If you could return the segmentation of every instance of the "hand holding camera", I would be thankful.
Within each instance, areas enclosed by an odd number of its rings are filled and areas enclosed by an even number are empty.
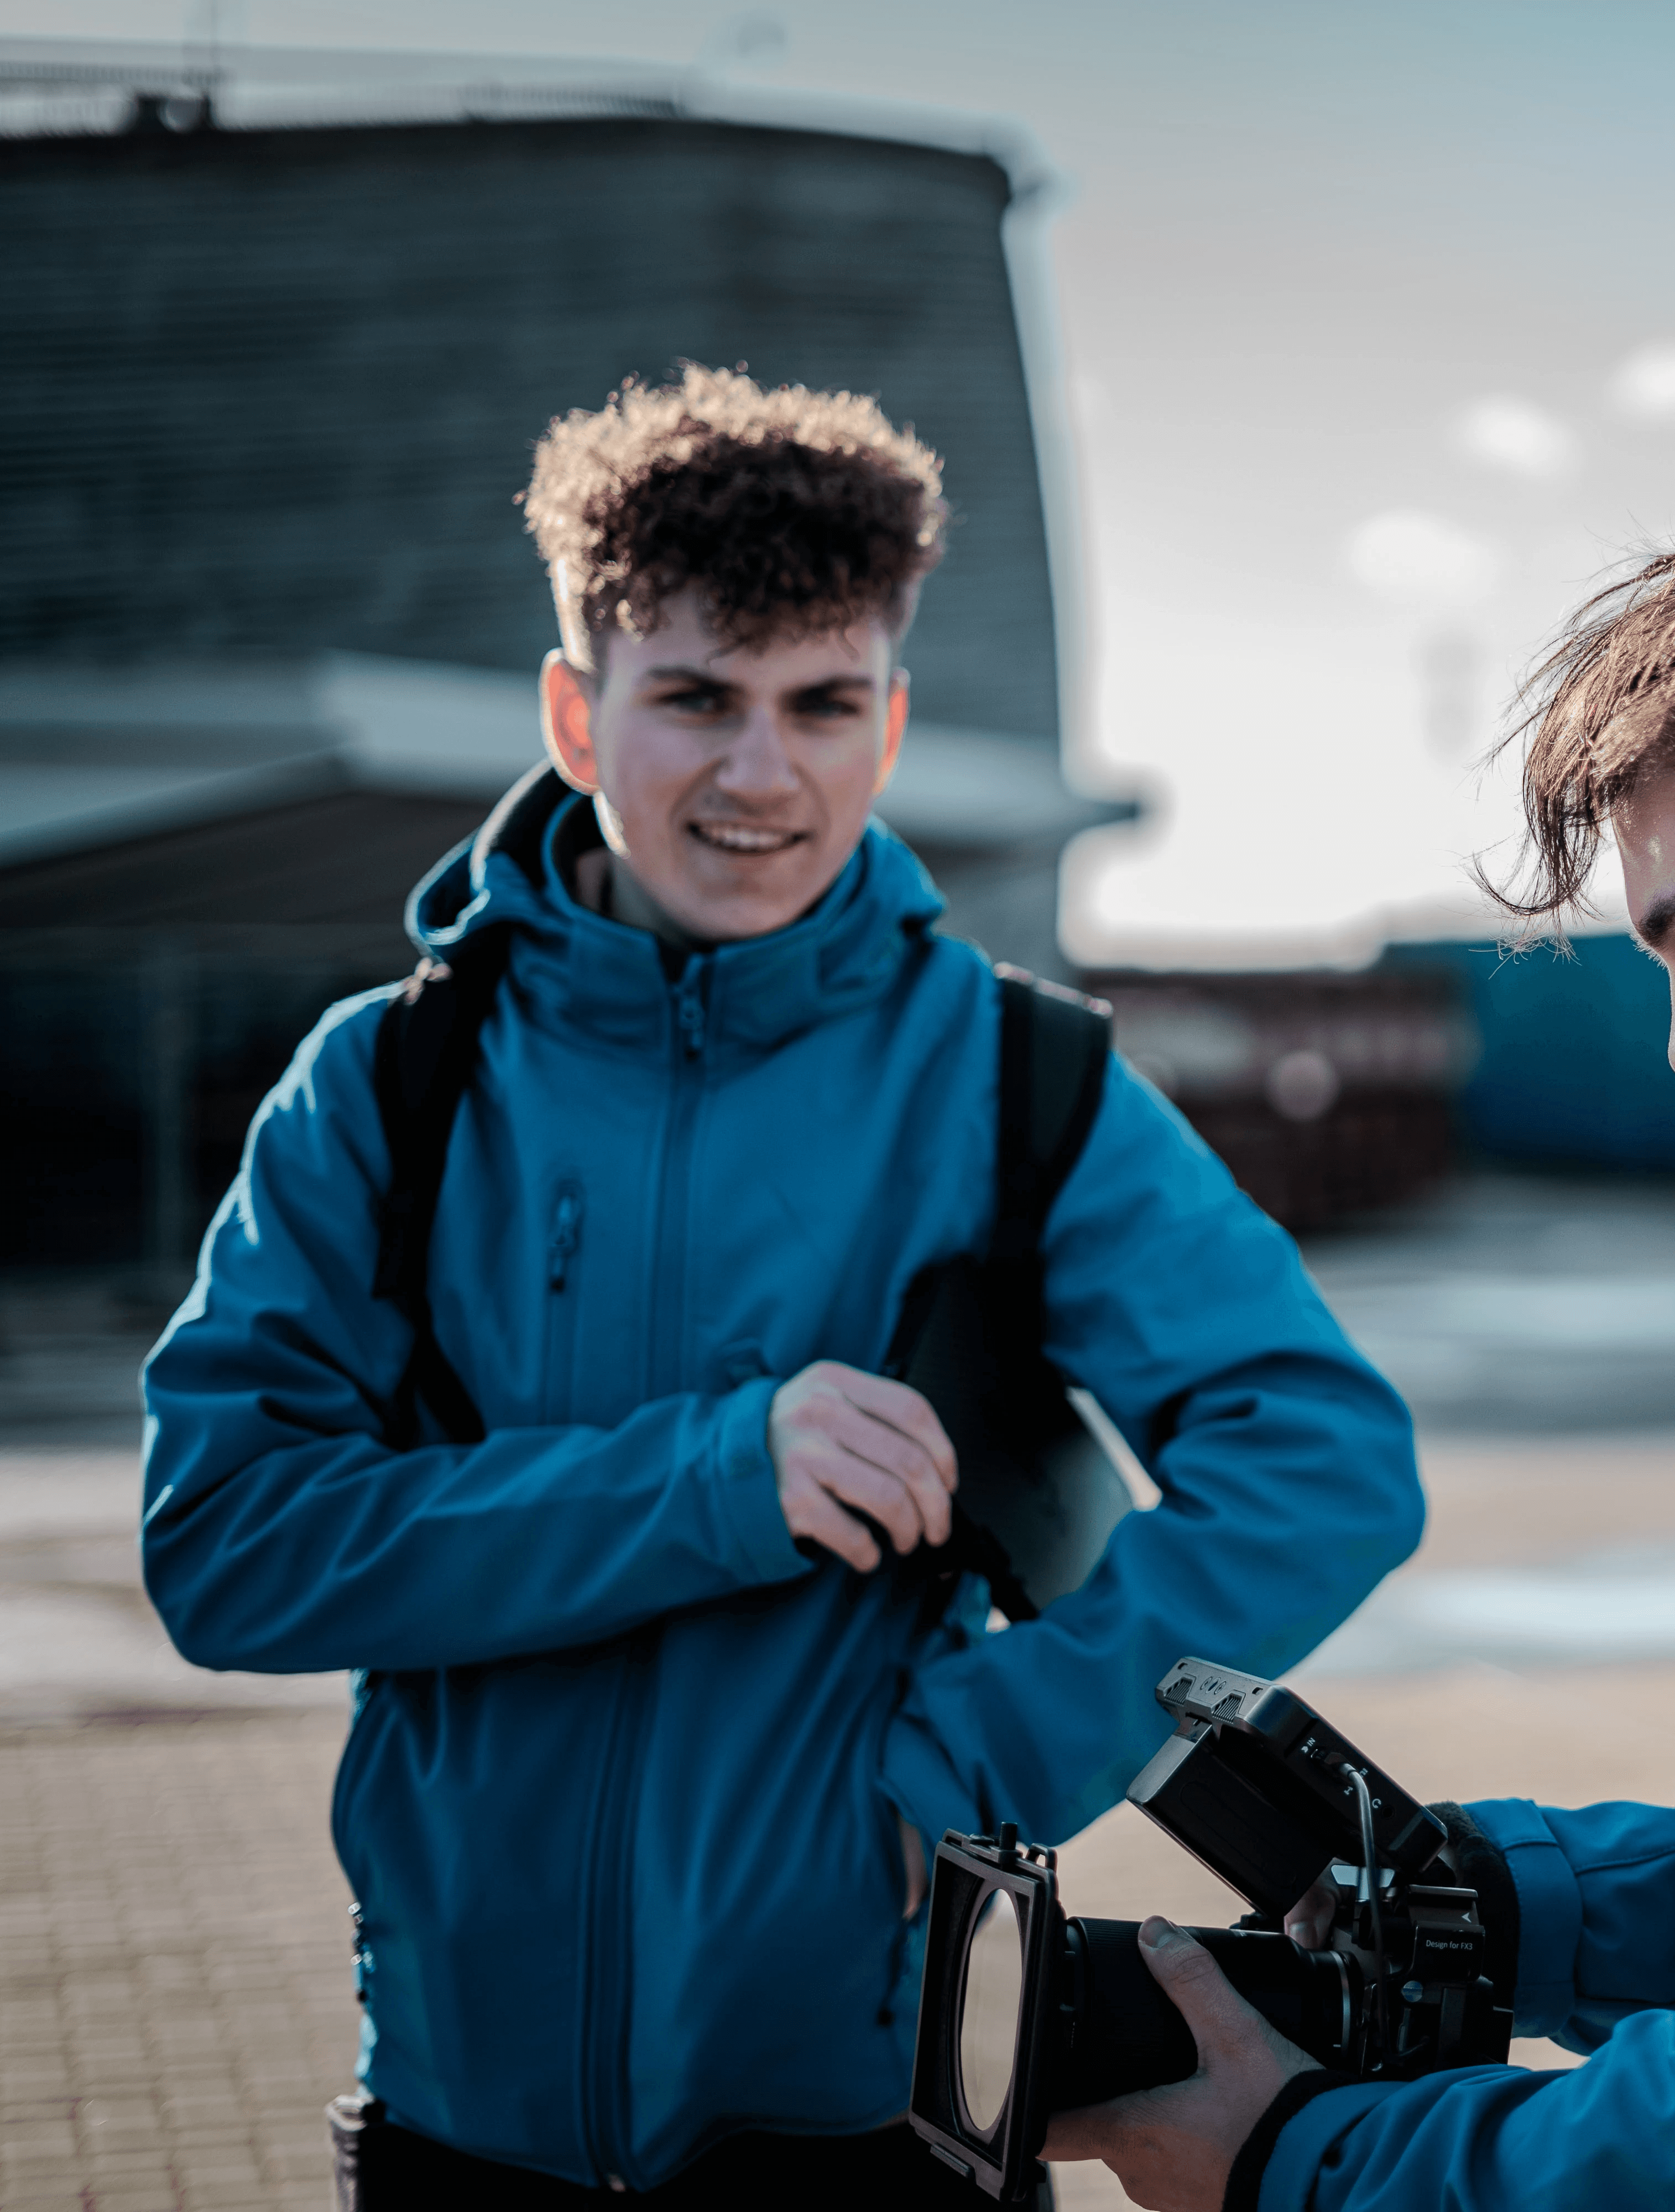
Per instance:
[[[1187,2080],[1140,2092],[1110,2103],[1054,2114],[1041,2155],[1057,2161],[1101,2158],[1118,2175],[1126,2193],[1138,2206],[1168,2208],[1168,2212],[1221,2212],[1233,2163],[1246,2138],[1287,2081],[1314,2068],[1316,2062],[1283,2036],[1231,1987],[1207,1951],[1187,1932],[1156,1916],[1142,1924],[1137,1940],[1141,1958],[1194,2035],[1199,2068]]]
[[[937,2154],[1003,2202],[1027,2196],[1045,2146],[1060,2158],[1095,2140],[1108,2160],[1114,2140],[1146,2202],[1183,2212],[1218,2206],[1240,2145],[1286,2081],[1306,2070],[1394,2083],[1450,2067],[1505,2063],[1512,2018],[1484,1969],[1490,1948],[1476,1890],[1457,1885],[1446,1827],[1289,1689],[1189,1658],[1164,1677],[1156,1697],[1178,1722],[1175,1734],[1131,1784],[1128,1798],[1255,1907],[1235,1929],[1176,1930],[1166,1923],[1066,1919],[1057,1901],[1056,1854],[1020,1843],[1010,1823],[995,1839],[947,1834],[937,1850],[910,2119]]]

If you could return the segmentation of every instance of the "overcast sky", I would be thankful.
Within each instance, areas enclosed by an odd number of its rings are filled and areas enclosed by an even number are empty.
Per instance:
[[[1461,778],[1521,662],[1603,562],[1629,544],[1675,533],[1675,324],[1669,113],[1675,15],[1667,2],[1275,0],[1035,0],[1027,10],[977,0],[785,0],[737,70],[766,82],[1004,111],[1029,123],[1071,184],[1053,238],[1059,305],[1081,469],[1091,633],[1090,726],[1101,749],[1168,794],[1173,824],[1153,854],[1101,874],[1118,925],[1176,906],[1237,926],[1260,905],[1287,927],[1437,890],[1494,818]],[[420,47],[687,62],[738,46],[737,13],[653,0],[623,9],[537,0],[222,0],[222,30],[255,43]],[[203,0],[1,0],[0,28],[18,34],[174,38],[207,27]]]

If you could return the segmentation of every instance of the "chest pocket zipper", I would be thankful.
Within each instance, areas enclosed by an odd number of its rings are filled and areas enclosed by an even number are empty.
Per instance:
[[[547,1422],[561,1423],[574,1418],[573,1405],[580,1284],[578,1273],[584,1213],[583,1186],[577,1178],[565,1178],[555,1192],[547,1246],[547,1279],[549,1290],[546,1371],[543,1397],[543,1417]]]
[[[549,1288],[561,1291],[566,1288],[580,1246],[583,1210],[582,1186],[578,1180],[568,1179],[560,1184],[555,1199],[548,1248],[548,1278]]]

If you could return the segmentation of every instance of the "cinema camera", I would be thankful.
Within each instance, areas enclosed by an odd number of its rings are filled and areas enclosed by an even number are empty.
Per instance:
[[[1178,1729],[1128,1790],[1128,1798],[1255,1908],[1232,1929],[1193,1929],[1236,1990],[1281,2033],[1326,2067],[1362,2079],[1402,2081],[1444,2068],[1506,2061],[1511,2021],[1483,1972],[1486,1938],[1474,1889],[1451,1886],[1445,1828],[1290,1690],[1190,1657],[1170,1670],[1156,1693]],[[909,2119],[936,2154],[1000,2201],[1018,2202],[1035,2187],[1049,2114],[1187,2077],[1198,2064],[1193,2035],[1140,1958],[1136,1923],[1066,1917],[1058,1902],[1054,1852],[1020,1843],[1008,1823],[997,1838],[946,1833],[936,1853]],[[1322,1878],[1338,1893],[1330,1948],[1309,1953],[1283,1934],[1284,1914]]]

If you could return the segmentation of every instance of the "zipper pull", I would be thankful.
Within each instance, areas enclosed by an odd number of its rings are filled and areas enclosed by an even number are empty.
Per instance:
[[[569,1264],[579,1246],[582,1212],[582,1194],[580,1184],[568,1182],[560,1187],[549,1244],[549,1281],[550,1289],[562,1290],[566,1285]]]
[[[365,2005],[367,2001],[367,1978],[372,1964],[371,1954],[366,1940],[363,1911],[357,1899],[351,1901],[348,1908],[353,1930],[352,1970],[357,2002]]]
[[[681,985],[677,993],[677,1015],[686,1056],[690,1059],[701,1054],[705,1045],[706,1013],[696,981]]]

